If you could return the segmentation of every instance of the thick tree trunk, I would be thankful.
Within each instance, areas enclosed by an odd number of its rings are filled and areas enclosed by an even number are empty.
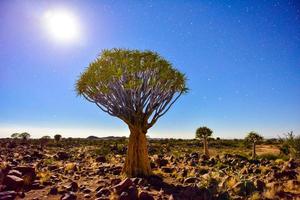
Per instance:
[[[151,175],[151,168],[149,159],[148,154],[147,144],[146,133],[142,132],[142,130],[138,128],[130,128],[130,134],[127,155],[123,169],[123,173],[129,177],[145,177]]]
[[[204,154],[209,157],[208,145],[207,138],[204,138]]]
[[[252,158],[255,159],[256,157],[256,143],[254,141],[253,145]]]

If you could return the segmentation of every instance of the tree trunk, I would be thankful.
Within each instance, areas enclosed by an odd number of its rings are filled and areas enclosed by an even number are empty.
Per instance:
[[[256,143],[254,141],[253,145],[252,158],[255,159],[256,157]]]
[[[143,177],[151,175],[151,168],[148,153],[146,134],[141,129],[137,128],[130,128],[130,134],[128,146],[127,155],[123,169],[123,173],[127,175],[129,177]]]
[[[207,138],[204,138],[204,154],[209,157],[208,145]]]

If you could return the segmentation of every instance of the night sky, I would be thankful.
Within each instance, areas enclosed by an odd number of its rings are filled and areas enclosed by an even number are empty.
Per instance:
[[[95,59],[103,49],[114,47],[156,51],[171,62],[174,66],[187,75],[190,92],[180,98],[168,113],[148,132],[150,137],[194,138],[195,130],[200,126],[207,126],[214,131],[213,136],[224,138],[242,138],[250,131],[256,131],[266,137],[277,137],[292,130],[297,134],[300,132],[300,1],[261,1],[132,1],[9,1],[1,0],[0,8],[0,137],[9,137],[13,132],[28,131],[34,137],[61,133],[64,137],[111,136],[129,135],[129,130],[123,122],[104,113],[93,104],[76,95],[75,82],[91,61]],[[49,11],[64,10],[72,15],[78,24],[78,37],[71,41],[63,41],[53,37],[45,26],[44,15]]]

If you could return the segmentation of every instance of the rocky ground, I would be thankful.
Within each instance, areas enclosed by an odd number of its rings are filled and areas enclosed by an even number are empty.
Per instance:
[[[65,200],[80,199],[98,199],[143,200],[160,199],[165,200],[178,199],[182,200],[189,199],[201,200],[218,199],[300,199],[300,162],[293,159],[287,161],[262,159],[252,160],[242,156],[233,154],[226,154],[209,158],[196,152],[176,157],[172,155],[151,155],[151,162],[154,175],[147,178],[126,178],[121,175],[122,166],[124,162],[124,154],[102,155],[95,156],[91,152],[94,146],[79,146],[71,148],[57,147],[46,147],[42,148],[38,145],[28,144],[16,145],[10,140],[1,141],[0,158],[0,200],[7,199],[61,199]]]

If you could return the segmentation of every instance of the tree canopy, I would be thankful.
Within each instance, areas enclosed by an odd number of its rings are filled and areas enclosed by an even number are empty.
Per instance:
[[[77,90],[78,94],[84,96],[87,100],[96,104],[100,109],[109,114],[121,119],[130,126],[139,126],[145,131],[154,125],[158,118],[164,115],[181,94],[187,92],[186,80],[185,75],[177,70],[166,60],[156,53],[151,51],[145,51],[121,49],[113,49],[109,50],[103,50],[99,57],[94,61],[90,65],[77,82]]]
[[[23,133],[14,133],[10,136],[13,138],[19,138],[24,140],[28,140],[31,136],[30,134],[26,132],[21,132]]]
[[[200,138],[199,139],[203,138],[207,138],[211,136],[213,132],[212,130],[207,127],[203,126],[205,127],[199,127],[196,131],[196,138]]]
[[[54,138],[57,142],[61,140],[62,136],[60,134],[56,134],[55,136],[54,134]]]
[[[52,139],[50,138],[52,137],[45,135],[47,136],[42,136],[41,139],[48,140]]]
[[[252,131],[249,133],[248,134],[245,139],[247,141],[249,141],[253,143],[256,143],[264,139],[263,138],[263,137],[257,133],[253,131]]]

